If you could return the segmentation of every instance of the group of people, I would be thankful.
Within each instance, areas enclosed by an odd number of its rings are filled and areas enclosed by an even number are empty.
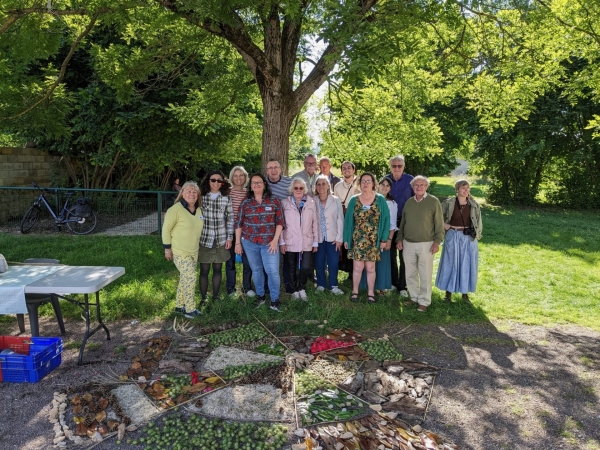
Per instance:
[[[450,301],[453,292],[459,292],[467,302],[469,292],[475,292],[477,279],[478,245],[482,228],[480,207],[470,194],[467,180],[456,181],[456,195],[442,203],[427,191],[430,181],[422,175],[414,177],[404,172],[405,158],[399,154],[390,160],[390,173],[380,180],[369,171],[356,176],[354,163],[346,161],[341,165],[342,178],[332,175],[330,158],[322,157],[318,163],[315,154],[307,154],[304,161],[304,169],[291,177],[284,176],[279,162],[271,159],[266,166],[267,174],[255,173],[251,175],[241,166],[234,166],[227,179],[220,170],[209,171],[199,185],[191,180],[183,184],[173,205],[166,213],[162,234],[165,257],[174,262],[180,274],[175,310],[190,318],[200,315],[208,300],[209,273],[212,265],[212,300],[218,299],[222,277],[222,263],[226,264],[226,289],[228,296],[236,293],[236,254],[242,258],[242,294],[256,298],[257,307],[263,305],[269,296],[271,310],[281,312],[280,294],[281,272],[285,290],[293,299],[308,300],[307,283],[315,283],[317,291],[329,291],[335,295],[343,295],[338,280],[339,270],[347,271],[352,281],[351,302],[359,301],[359,289],[367,290],[367,301],[371,303],[390,290],[398,290],[407,305],[417,305],[417,311],[425,312],[431,303],[433,259],[445,239],[435,285],[445,292],[445,300]],[[200,309],[195,306],[196,265],[200,263]]]

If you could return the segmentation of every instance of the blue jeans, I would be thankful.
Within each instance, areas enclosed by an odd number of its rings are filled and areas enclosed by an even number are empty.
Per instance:
[[[330,290],[334,286],[338,286],[338,275],[339,259],[340,253],[336,249],[334,242],[323,242],[318,244],[318,250],[315,257],[315,263],[317,282],[317,286],[325,287]],[[325,276],[326,267],[328,268],[329,274],[329,278],[326,283],[326,274]]]
[[[242,238],[242,247],[248,258],[248,261],[252,270],[252,275],[257,295],[261,297],[265,295],[265,281],[264,272],[268,277],[268,284],[270,292],[271,302],[275,302],[279,300],[280,286],[279,263],[279,253],[278,249],[275,253],[269,253],[269,248],[267,245],[254,243],[246,239]]]

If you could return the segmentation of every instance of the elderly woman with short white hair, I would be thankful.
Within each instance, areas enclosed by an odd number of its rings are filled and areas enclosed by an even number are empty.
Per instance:
[[[478,243],[482,235],[481,207],[470,194],[470,186],[467,180],[461,179],[455,183],[456,196],[449,198],[441,204],[444,220],[444,228],[446,232],[435,284],[438,289],[445,291],[445,301],[451,301],[452,293],[457,292],[461,293],[464,301],[470,303],[468,292],[475,292],[478,275]]]

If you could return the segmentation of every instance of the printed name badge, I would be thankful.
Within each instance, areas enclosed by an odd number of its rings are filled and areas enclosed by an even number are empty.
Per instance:
[[[266,206],[265,209],[265,211],[272,211],[272,207],[268,206]]]
[[[199,215],[198,218],[200,220],[204,220],[204,219],[203,215]]]
[[[363,205],[362,209],[365,210],[370,210],[371,208],[371,206],[369,205]]]

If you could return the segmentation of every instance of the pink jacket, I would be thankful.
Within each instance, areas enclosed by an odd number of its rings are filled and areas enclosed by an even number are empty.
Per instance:
[[[315,203],[311,196],[307,196],[305,204],[302,210],[302,223],[300,223],[300,214],[297,208],[292,201],[291,197],[287,197],[281,201],[285,218],[285,227],[281,235],[280,241],[280,245],[286,245],[286,251],[295,252],[308,251],[312,251],[312,248],[318,246],[318,216]]]

